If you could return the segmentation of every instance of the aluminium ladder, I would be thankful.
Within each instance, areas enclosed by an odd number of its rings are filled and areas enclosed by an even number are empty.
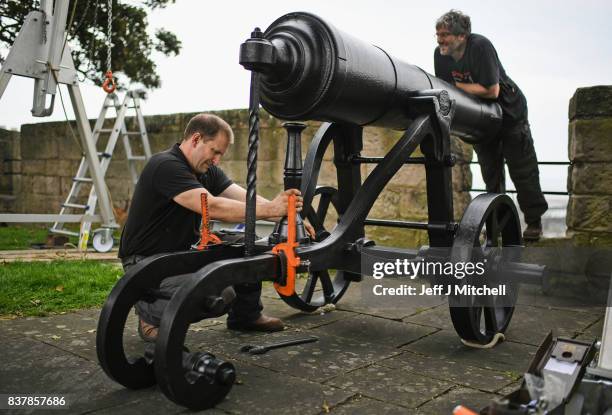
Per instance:
[[[136,162],[148,160],[151,156],[151,151],[144,120],[141,110],[140,99],[144,97],[144,91],[138,90],[127,92],[122,105],[115,93],[108,94],[106,97],[93,131],[93,140],[95,146],[101,134],[106,133],[110,134],[104,152],[98,153],[100,170],[98,173],[103,179],[108,169],[117,141],[121,136],[132,181],[134,185],[138,178]],[[66,200],[61,206],[60,215],[77,212],[84,215],[79,232],[67,230],[64,222],[56,221],[50,229],[50,233],[79,237],[79,249],[85,252],[89,240],[92,222],[85,218],[92,217],[95,213],[98,197],[94,186],[90,187],[88,199],[86,204],[79,203],[79,197],[83,187],[92,183],[90,168],[87,158],[83,157],[81,161]],[[94,231],[94,247],[100,251],[109,251],[112,247],[113,243],[111,226]],[[125,120],[128,109],[134,109],[138,131],[127,131]],[[136,136],[140,138],[145,155],[133,155],[129,136]],[[113,127],[109,129],[103,128],[108,108],[115,108],[116,116]]]

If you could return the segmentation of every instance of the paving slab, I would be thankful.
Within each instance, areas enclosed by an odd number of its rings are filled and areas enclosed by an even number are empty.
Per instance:
[[[494,400],[500,396],[472,389],[461,387],[457,387],[433,399],[418,408],[416,412],[417,415],[429,415],[452,414],[453,409],[460,404],[473,410],[478,413],[483,408],[487,406]]]
[[[330,380],[328,384],[381,401],[391,403],[408,408],[415,408],[452,388],[453,384],[445,381],[431,378],[412,373],[407,373],[401,370],[376,364],[356,370]]]
[[[600,316],[600,318],[593,324],[587,328],[575,338],[579,339],[577,340],[592,341],[597,339],[601,341],[603,330],[604,317]]]
[[[333,305],[321,308],[316,311],[311,313],[303,312],[292,307],[287,304],[277,296],[277,298],[262,298],[262,302],[264,307],[263,312],[264,314],[280,318],[284,321],[285,325],[292,328],[305,329],[312,328],[324,325],[353,316],[355,313],[337,310]]]
[[[340,320],[318,328],[315,330],[322,335],[333,335],[356,340],[364,337],[370,342],[385,345],[385,346],[395,348],[406,345],[437,331],[437,329],[376,317],[368,315],[354,315],[352,317]]]
[[[390,403],[372,399],[359,395],[357,395],[349,400],[331,408],[330,413],[336,415],[368,415],[375,414],[398,415],[405,415],[408,410],[404,407],[398,406]]]
[[[442,330],[408,345],[404,349],[424,355],[458,362],[462,364],[503,372],[518,376],[526,370],[538,347],[530,345],[508,341],[503,342],[490,349],[477,349],[468,347],[462,344],[454,331]]]
[[[503,372],[495,371],[474,366],[450,359],[437,357],[431,357],[420,355],[410,352],[405,352],[400,355],[383,360],[378,364],[388,367],[412,373],[425,374],[430,377],[442,380],[446,380],[461,385],[490,392],[494,392],[511,383],[516,380],[516,376],[508,372]]]
[[[444,298],[432,296],[415,296],[407,298],[403,297],[394,298],[387,296],[377,296],[372,293],[373,287],[380,282],[371,278],[366,278],[361,282],[351,284],[347,292],[337,305],[337,309],[355,312],[391,319],[400,320],[421,311],[438,306],[446,302]],[[408,284],[404,279],[389,279],[384,281],[384,287],[397,287],[402,284]]]
[[[539,346],[551,328],[555,337],[567,337],[572,338],[583,332],[586,328],[592,325],[600,319],[600,315],[584,312],[577,312],[573,310],[554,308],[545,308],[526,306],[516,306],[512,320],[506,334],[508,340]]]
[[[357,341],[318,332],[314,329],[308,332],[290,330],[264,335],[254,336],[247,340],[236,336],[231,338],[221,334],[216,338],[208,336],[208,332],[197,333],[202,335],[201,348],[215,354],[220,351],[234,359],[282,373],[316,382],[320,382],[400,353],[394,349],[370,342],[364,339]],[[261,355],[251,355],[247,353],[240,352],[240,347],[246,344],[264,345],[286,340],[306,337],[314,334],[320,338],[317,342],[277,349]],[[210,329],[210,332],[224,333],[220,330]]]
[[[263,368],[243,362],[237,361],[236,366],[240,383],[234,386],[228,397],[216,408],[237,414],[265,413],[284,414],[317,414],[324,412],[324,408],[336,405],[350,397],[352,393],[336,388],[282,374],[272,372]]]

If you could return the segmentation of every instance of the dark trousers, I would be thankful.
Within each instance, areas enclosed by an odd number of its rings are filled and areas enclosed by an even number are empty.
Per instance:
[[[487,192],[503,193],[505,189],[504,160],[507,164],[511,179],[517,191],[517,198],[519,206],[525,217],[525,223],[530,224],[537,223],[548,207],[540,186],[537,158],[528,121],[524,120],[507,126],[503,125],[497,136],[486,143],[473,145],[477,155]]]
[[[263,306],[260,299],[262,287],[260,282],[257,284],[247,284],[234,286],[236,297],[231,307],[228,317],[228,322],[250,322],[256,320],[260,317]],[[135,305],[136,312],[146,323],[159,326],[165,308],[169,300],[161,298],[151,302],[145,301],[138,301]],[[159,291],[170,298],[181,286],[185,276],[180,275],[166,278],[160,284]],[[148,257],[135,255],[126,258],[122,260],[123,269],[126,273],[133,266]]]

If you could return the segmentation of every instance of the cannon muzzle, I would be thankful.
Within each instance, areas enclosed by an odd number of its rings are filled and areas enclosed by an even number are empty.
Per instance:
[[[417,110],[410,105],[410,97],[423,90],[441,89],[448,91],[451,100],[455,101],[455,113],[451,128],[452,132],[468,142],[476,143],[494,135],[501,126],[502,112],[498,104],[476,98],[433,76],[418,67],[398,60],[379,47],[371,45],[341,31],[311,13],[297,12],[285,15],[273,22],[261,36],[261,31],[241,45],[240,63],[247,68],[261,73],[260,96],[262,106],[275,117],[287,120],[314,120],[378,126],[405,130],[415,116]]]

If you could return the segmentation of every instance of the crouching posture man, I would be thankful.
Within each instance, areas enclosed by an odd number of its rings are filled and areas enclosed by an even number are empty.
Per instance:
[[[224,120],[212,114],[198,114],[190,120],[185,130],[182,142],[163,152],[154,155],[144,168],[136,186],[129,213],[121,238],[119,256],[126,271],[132,266],[145,258],[156,254],[189,250],[198,241],[201,218],[201,193],[207,193],[209,218],[229,222],[244,222],[246,190],[231,181],[217,165],[233,140],[233,130]],[[281,320],[261,314],[263,308],[260,300],[261,284],[249,284],[224,290],[222,297],[228,302],[233,301],[227,322],[228,328],[242,330],[275,331],[284,329]],[[146,342],[155,340],[167,300],[159,299],[153,302],[140,301],[136,305],[139,321],[138,333]],[[287,214],[288,195],[297,194],[297,207],[301,210],[302,200],[297,189],[292,189],[281,193],[271,201],[258,196],[256,210],[257,218],[275,220]],[[160,287],[161,292],[174,292],[181,284],[180,276],[164,279]]]

